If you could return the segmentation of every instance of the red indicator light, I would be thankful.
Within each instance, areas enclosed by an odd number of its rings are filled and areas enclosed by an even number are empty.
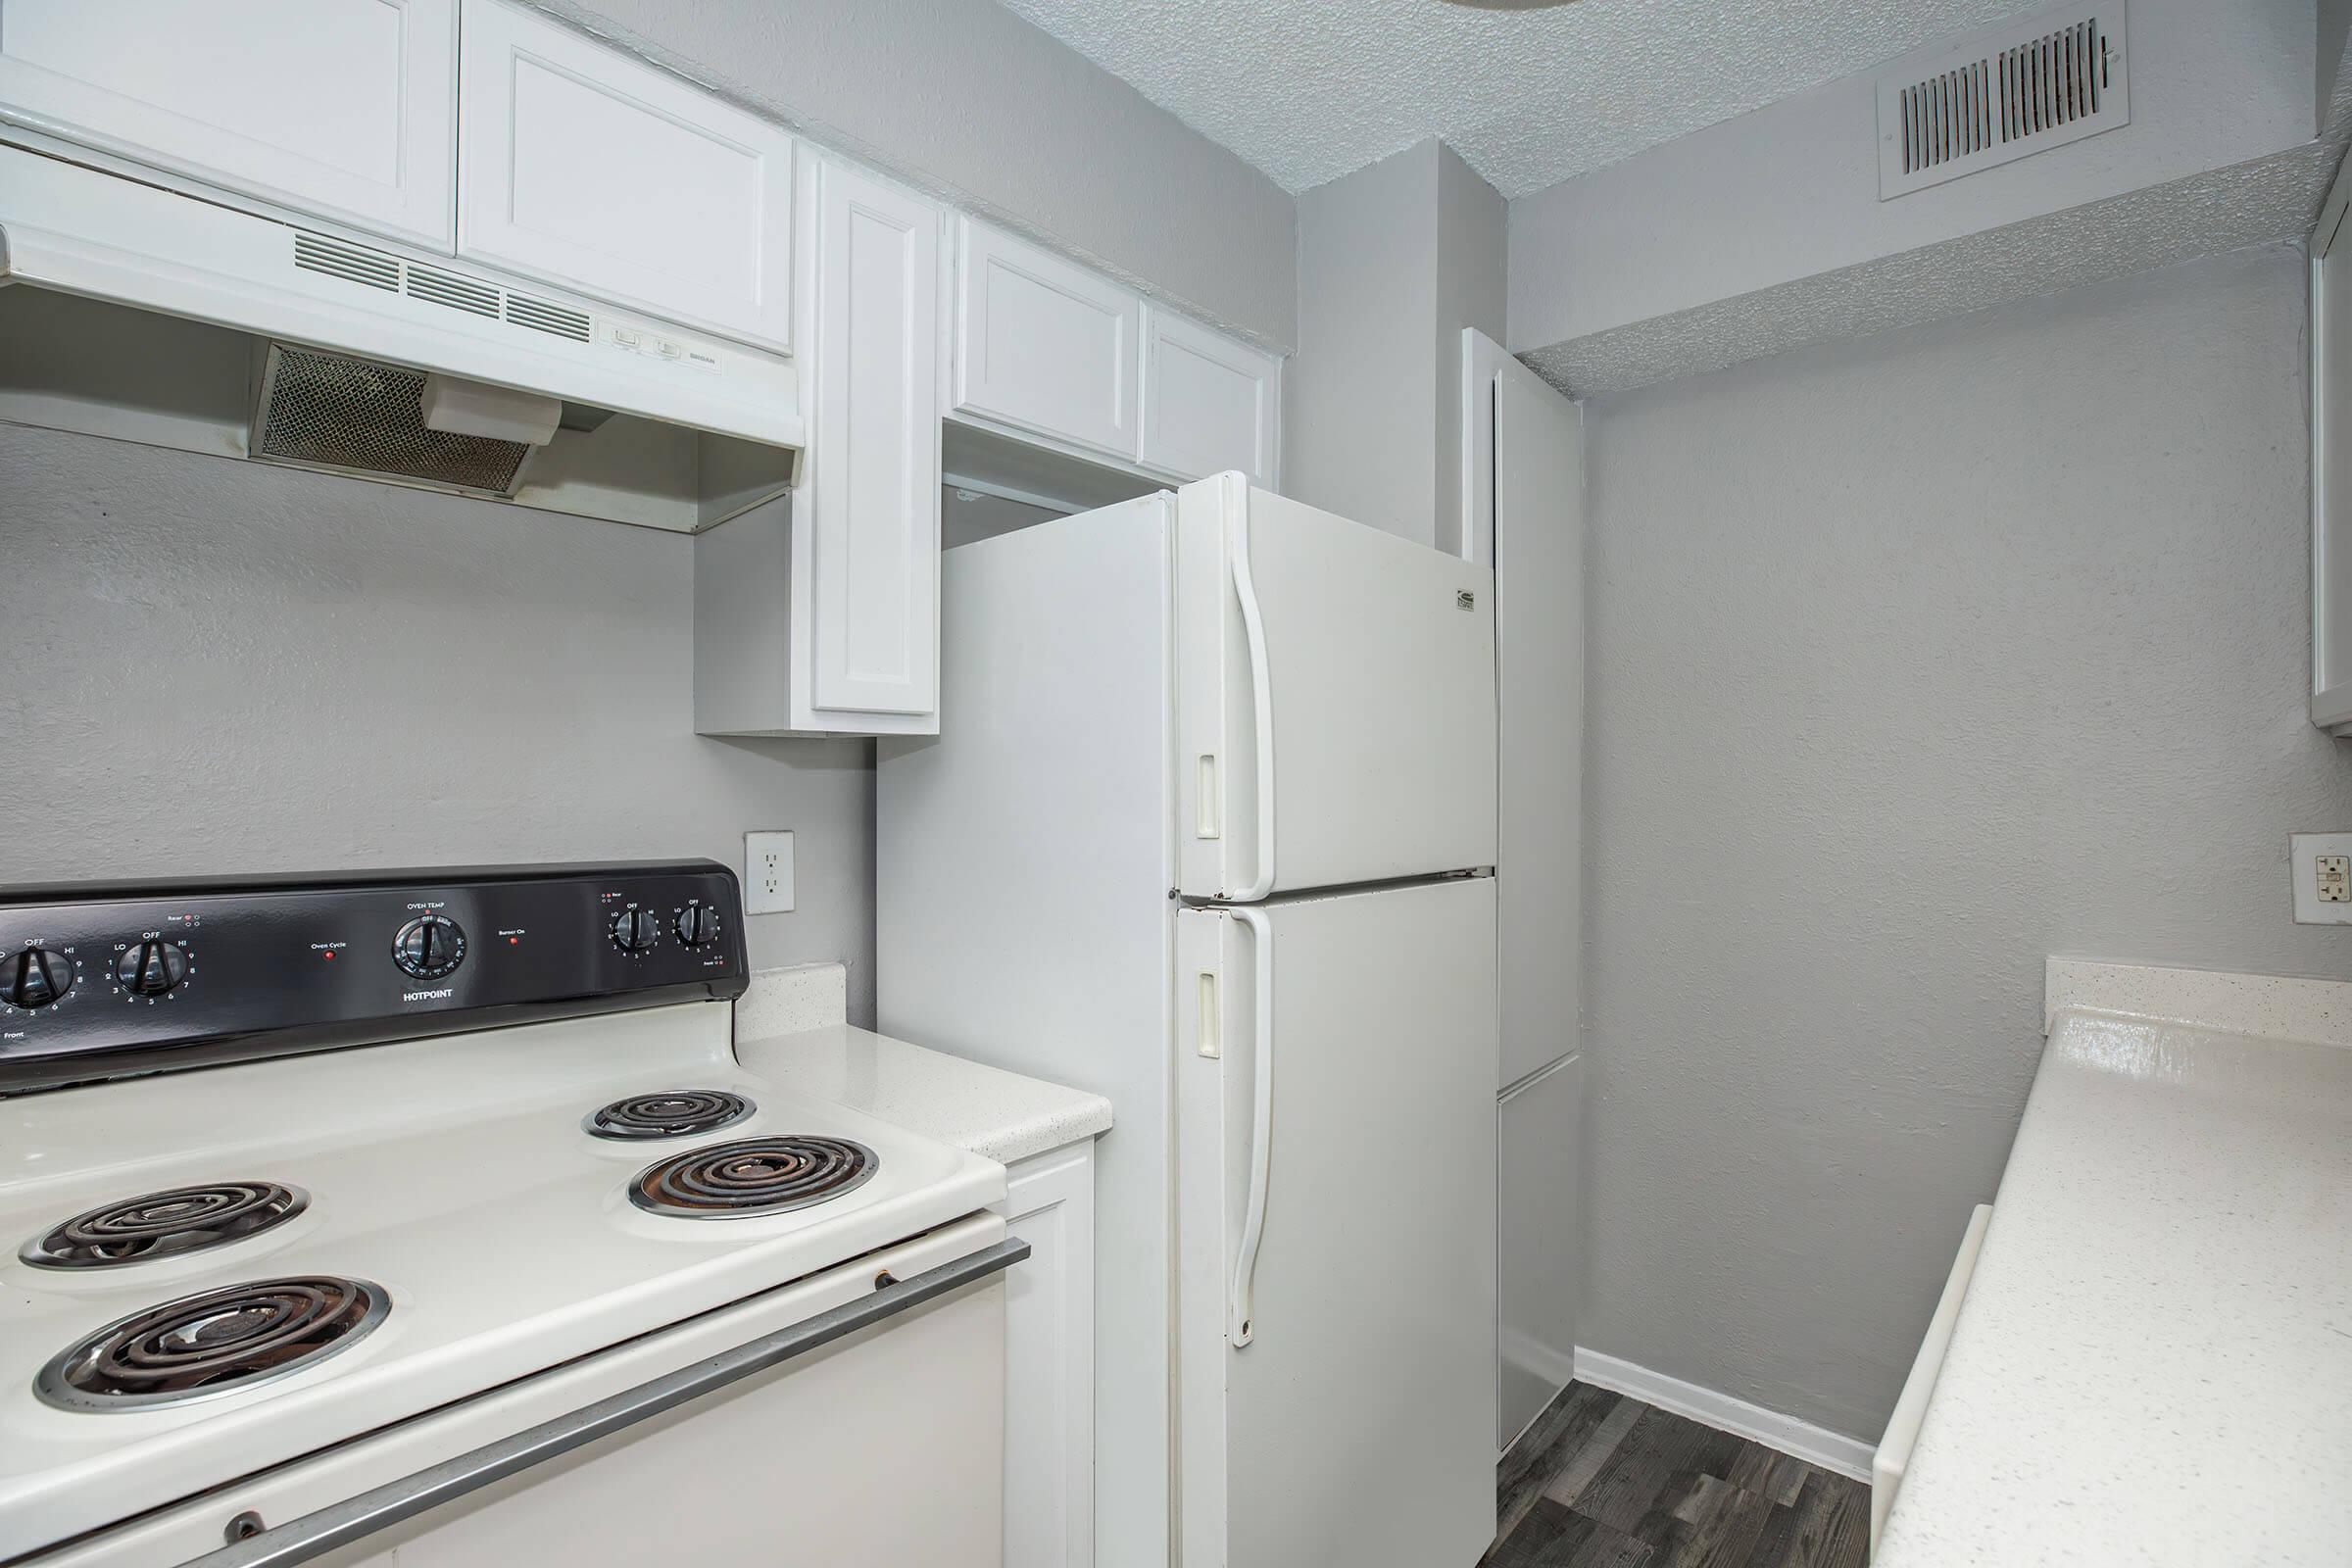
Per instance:
[[[509,940],[511,946],[519,944],[519,937],[510,937]]]
[[[324,958],[331,961],[335,956],[335,953],[331,950],[327,950],[322,955]]]

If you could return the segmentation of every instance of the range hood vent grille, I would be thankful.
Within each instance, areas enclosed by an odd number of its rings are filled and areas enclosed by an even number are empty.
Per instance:
[[[505,318],[510,323],[583,342],[591,341],[593,335],[591,319],[585,313],[514,293],[508,293],[505,304]]]
[[[2125,0],[2079,5],[2026,19],[1982,35],[1920,69],[1882,78],[1878,85],[1881,199],[1890,198],[2088,137],[2129,122]]]
[[[464,276],[411,263],[407,267],[407,293],[413,297],[492,318],[500,315],[500,291],[494,287]]]
[[[517,327],[587,344],[595,340],[594,319],[586,311],[506,290],[482,279],[415,262],[328,236],[298,230],[294,232],[294,259],[296,268],[450,308]]]
[[[295,231],[295,264],[298,269],[330,275],[369,287],[396,292],[400,289],[401,264],[397,257],[306,231]]]
[[[488,496],[511,497],[533,448],[523,444],[434,430],[422,421],[423,372],[317,350],[273,343],[269,349],[255,413],[250,450],[255,458],[379,477],[391,477]]]

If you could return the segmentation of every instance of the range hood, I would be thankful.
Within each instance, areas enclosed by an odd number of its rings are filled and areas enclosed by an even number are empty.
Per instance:
[[[55,157],[0,145],[0,416],[690,530],[719,522],[791,485],[805,436],[792,361],[429,253],[272,220]]]

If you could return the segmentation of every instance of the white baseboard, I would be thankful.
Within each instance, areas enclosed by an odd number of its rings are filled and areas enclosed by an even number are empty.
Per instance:
[[[1765,1446],[1837,1474],[1867,1483],[1871,1479],[1874,1446],[1711,1389],[1681,1380],[1580,1346],[1574,1354],[1577,1379]]]

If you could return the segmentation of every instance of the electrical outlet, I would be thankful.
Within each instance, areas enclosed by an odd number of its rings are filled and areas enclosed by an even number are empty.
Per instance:
[[[2305,833],[2289,835],[2294,921],[2300,924],[2352,924],[2352,833]]]
[[[745,839],[745,908],[747,915],[794,910],[794,832],[786,831],[746,832]]]

